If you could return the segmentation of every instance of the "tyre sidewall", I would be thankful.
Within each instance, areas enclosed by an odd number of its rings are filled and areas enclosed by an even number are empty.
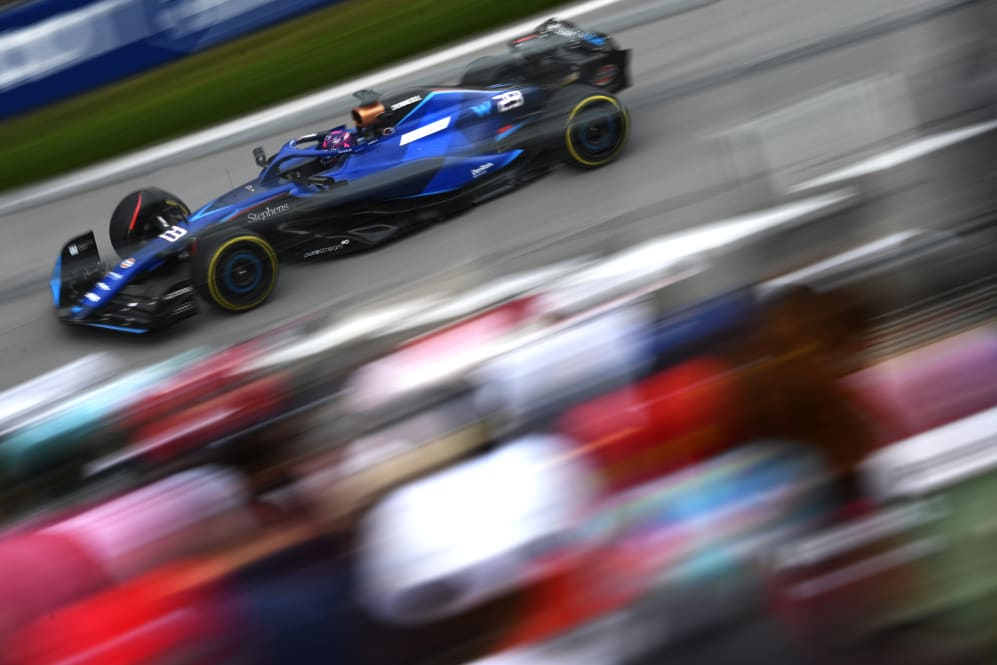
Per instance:
[[[269,298],[276,284],[279,273],[279,262],[276,253],[267,241],[255,233],[241,231],[200,239],[193,260],[192,275],[195,287],[201,296],[220,309],[229,312],[242,312],[258,307]]]
[[[622,150],[628,139],[630,127],[629,115],[622,103],[614,96],[602,90],[584,88],[575,92],[570,98],[570,104],[564,105],[567,108],[563,135],[565,158],[569,163],[582,168],[591,169],[603,166],[615,160]],[[619,127],[615,129],[616,138],[609,149],[596,153],[585,146],[577,135],[578,123],[584,121],[586,112],[598,107],[613,108],[618,115]]]

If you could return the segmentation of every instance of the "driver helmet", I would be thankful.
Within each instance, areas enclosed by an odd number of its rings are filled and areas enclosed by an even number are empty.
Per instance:
[[[353,151],[355,147],[355,141],[351,132],[343,127],[339,127],[328,132],[321,144],[322,150],[334,150],[343,153],[348,153]]]

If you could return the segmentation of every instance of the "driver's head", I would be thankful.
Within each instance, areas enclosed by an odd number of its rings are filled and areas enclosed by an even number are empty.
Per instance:
[[[322,141],[321,146],[322,150],[334,150],[342,152],[351,152],[355,146],[354,138],[348,130],[343,128],[338,128],[329,132]]]

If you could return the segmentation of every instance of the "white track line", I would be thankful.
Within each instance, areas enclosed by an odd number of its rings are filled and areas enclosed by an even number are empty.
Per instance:
[[[997,128],[997,121],[989,121],[925,137],[880,154],[847,167],[799,184],[790,188],[789,192],[794,193],[829,185],[839,185],[850,179],[888,170],[897,166],[988,132]]]

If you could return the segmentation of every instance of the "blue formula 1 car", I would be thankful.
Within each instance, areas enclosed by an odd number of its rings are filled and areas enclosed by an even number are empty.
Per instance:
[[[377,246],[509,191],[546,173],[560,161],[590,170],[615,160],[627,140],[630,117],[614,93],[629,85],[629,51],[620,50],[611,38],[553,19],[512,45],[514,67],[496,68],[493,63],[473,62],[464,78],[479,81],[457,87],[423,87],[384,97],[368,89],[355,94],[360,103],[351,111],[355,127],[343,126],[290,140],[272,158],[256,147],[254,157],[261,170],[258,177],[192,212],[178,197],[159,189],[138,190],[122,200],[110,218],[110,240],[121,259],[109,266],[101,261],[92,230],[64,244],[50,283],[57,315],[64,322],[138,333],[159,329],[197,313],[196,294],[223,310],[235,312],[253,309],[268,299],[277,281],[280,261],[339,256]],[[479,80],[489,72],[500,79],[486,85]]]

